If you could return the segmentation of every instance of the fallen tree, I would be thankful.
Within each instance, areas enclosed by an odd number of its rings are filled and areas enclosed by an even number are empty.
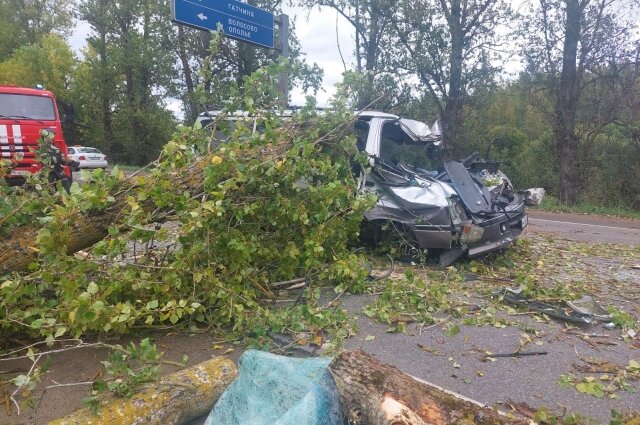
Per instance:
[[[340,395],[343,411],[350,419],[350,423],[374,425],[479,424],[525,424],[529,422],[509,418],[489,408],[455,394],[416,380],[391,365],[383,363],[361,350],[343,352],[331,362],[330,368]]]
[[[48,425],[128,425],[138,423],[152,425],[183,425],[193,419],[209,412],[217,399],[237,375],[237,368],[231,360],[223,357],[218,357],[170,375],[152,384],[148,384],[129,398],[117,398],[102,404],[97,413],[87,408],[81,409],[65,417],[52,421]]]
[[[233,326],[236,331],[253,331],[262,336],[266,327],[280,329],[291,320],[301,329],[302,315],[311,318],[319,311],[302,308],[296,320],[290,312],[269,313],[260,308],[263,299],[274,297],[270,284],[302,277],[348,285],[363,285],[367,274],[358,255],[350,252],[349,241],[356,239],[364,211],[373,203],[371,197],[359,193],[352,172],[353,160],[358,154],[351,132],[354,116],[347,110],[333,114],[319,114],[311,107],[283,123],[276,114],[257,117],[242,125],[237,125],[229,140],[211,152],[209,148],[211,133],[183,127],[166,146],[155,168],[133,178],[95,175],[87,184],[72,187],[70,194],[32,191],[13,192],[0,186],[15,207],[0,219],[0,325],[3,332],[55,339],[67,334],[79,337],[94,332],[125,333],[134,327],[187,323],[191,326]],[[347,322],[341,313],[328,323]],[[207,154],[194,154],[203,144]],[[265,132],[255,132],[256,125],[264,125]],[[69,254],[85,249],[81,256]],[[150,225],[167,221],[166,226]]]
[[[110,191],[114,194],[108,203],[105,197],[105,208],[80,211],[70,217],[64,233],[64,240],[58,241],[66,246],[66,254],[72,254],[93,245],[106,237],[110,226],[126,218],[131,206],[129,202],[131,196],[135,196],[137,191],[143,191],[156,182],[138,178],[130,178],[120,182]],[[38,234],[44,227],[35,220],[12,229],[8,235],[0,239],[0,273],[15,272],[25,272],[28,268],[29,264],[37,260],[40,252],[38,245]],[[175,193],[187,192],[197,194],[202,193],[203,181],[203,169],[210,159],[206,157],[166,176],[172,183],[171,190]],[[147,199],[139,204],[143,212],[149,214],[156,212],[155,217],[151,215],[148,220],[154,221],[160,211],[151,199]]]

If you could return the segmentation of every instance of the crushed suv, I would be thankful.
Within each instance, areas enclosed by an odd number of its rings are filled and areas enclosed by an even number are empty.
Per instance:
[[[447,266],[463,255],[474,257],[507,247],[518,237],[527,225],[527,215],[523,196],[515,191],[509,179],[498,168],[498,163],[484,161],[476,153],[461,161],[445,160],[441,171],[433,171],[441,141],[439,126],[430,127],[423,123],[380,112],[364,111],[359,113],[355,126],[358,149],[368,155],[370,164],[361,170],[359,180],[361,191],[376,193],[378,200],[376,206],[365,214],[370,238],[381,239],[389,228],[398,230],[412,238],[413,245],[439,255],[440,265]]]

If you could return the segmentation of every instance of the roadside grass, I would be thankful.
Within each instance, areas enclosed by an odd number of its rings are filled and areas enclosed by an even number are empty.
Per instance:
[[[112,168],[117,165],[119,169],[124,171],[127,172],[135,172],[141,169],[142,167],[140,166],[124,164],[111,164],[110,167]]]
[[[546,195],[539,206],[534,208],[544,211],[555,212],[561,212],[585,214],[591,215],[612,216],[630,219],[640,219],[640,211],[630,209],[622,207],[606,206],[599,206],[588,204],[579,204],[571,207],[564,205],[555,197]]]

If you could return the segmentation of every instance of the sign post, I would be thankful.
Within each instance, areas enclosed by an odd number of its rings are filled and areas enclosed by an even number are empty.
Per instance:
[[[280,53],[281,56],[288,59],[289,57],[289,17],[285,13],[278,16],[276,21],[279,27]],[[281,107],[286,108],[288,103],[288,74],[282,71],[278,76],[278,82],[279,90],[282,95]]]

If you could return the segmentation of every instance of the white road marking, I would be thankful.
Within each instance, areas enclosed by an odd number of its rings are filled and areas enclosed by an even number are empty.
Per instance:
[[[529,222],[535,222],[537,221],[542,222],[546,222],[560,224],[569,224],[585,226],[592,227],[604,228],[620,230],[634,230],[638,231],[639,229],[630,228],[624,227],[619,227],[603,225],[599,225],[582,223],[563,221],[552,220],[544,219],[533,218],[529,218]]]

